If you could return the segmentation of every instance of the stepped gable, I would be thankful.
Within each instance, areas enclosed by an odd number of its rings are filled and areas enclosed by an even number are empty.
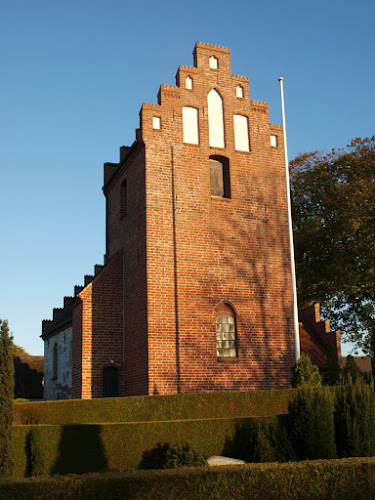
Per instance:
[[[97,264],[94,267],[94,275],[84,275],[84,286],[75,285],[74,290],[74,296],[65,296],[63,300],[63,308],[53,308],[52,320],[42,320],[42,333],[41,338],[44,340],[52,336],[68,326],[72,321],[72,311],[75,306],[80,300],[78,294],[97,277],[105,266]]]
[[[332,331],[330,327],[330,320],[321,320],[320,313],[320,304],[316,303],[299,311],[299,326],[300,336],[301,354],[309,356],[313,364],[317,366],[321,372],[324,372],[327,364],[327,352],[329,347],[332,347],[337,356],[341,368],[343,368],[342,364],[341,347],[341,331]]]

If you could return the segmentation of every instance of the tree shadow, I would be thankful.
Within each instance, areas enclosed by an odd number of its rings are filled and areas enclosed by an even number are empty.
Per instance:
[[[58,451],[58,456],[51,472],[53,474],[79,473],[96,472],[108,470],[108,464],[105,452],[100,435],[100,425],[66,425],[63,429]]]

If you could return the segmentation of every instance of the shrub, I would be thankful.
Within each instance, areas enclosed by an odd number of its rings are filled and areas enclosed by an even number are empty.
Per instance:
[[[332,458],[336,457],[336,450],[334,428],[333,405],[332,396],[329,388],[323,387],[318,388],[306,387],[302,387],[295,395],[289,405],[289,416],[291,440],[299,460],[309,459]]]
[[[160,469],[165,469],[167,451],[170,449],[170,445],[167,443],[162,444],[158,442],[155,447],[150,450],[148,450],[143,453],[141,461],[137,469],[145,470]]]
[[[287,430],[287,416],[281,416],[252,421],[237,425],[233,437],[226,440],[225,446],[223,452],[224,455],[244,460],[248,462],[285,462],[295,460],[295,454]]]
[[[185,466],[186,467],[193,467],[206,466],[207,462],[203,455],[196,449],[190,444],[186,442],[178,442],[170,447],[166,454],[165,469],[168,469]]]
[[[335,426],[338,451],[340,457],[371,456],[375,455],[375,397],[373,384],[367,385],[361,379],[357,379],[356,383],[352,383],[349,378],[348,383],[342,385],[338,388],[336,400]]]
[[[10,476],[12,472],[13,466],[11,435],[13,419],[14,378],[14,366],[12,350],[12,338],[9,332],[7,321],[0,321],[0,477]]]
[[[353,356],[349,355],[348,355],[346,360],[346,364],[344,368],[344,373],[345,377],[349,382],[350,383],[351,381],[355,383],[357,380],[361,378],[361,373],[360,369],[356,363]]]
[[[324,384],[326,385],[333,386],[338,384],[340,380],[341,376],[341,370],[336,353],[332,346],[329,346],[327,350],[327,361],[325,374],[324,379]]]
[[[162,444],[158,443],[156,447],[144,453],[138,469],[170,469],[180,467],[191,467],[206,466],[207,463],[203,455],[193,447],[190,443],[184,442],[178,442],[171,446],[167,443]]]
[[[291,379],[291,383],[292,387],[296,388],[306,386],[321,386],[321,380],[318,367],[313,365],[309,357],[302,355],[297,362],[291,369],[292,375]]]

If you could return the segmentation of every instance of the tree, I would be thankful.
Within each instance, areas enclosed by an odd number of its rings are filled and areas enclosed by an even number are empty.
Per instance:
[[[291,369],[292,376],[291,379],[291,384],[293,388],[304,387],[308,386],[310,387],[317,386],[321,386],[321,380],[319,371],[318,367],[312,364],[311,359],[307,356],[301,355],[299,359],[295,365]]]
[[[332,394],[328,387],[310,387],[306,386],[297,390],[289,404],[289,421],[291,438],[298,460],[326,458],[336,458],[336,451]]]
[[[357,346],[374,357],[375,353],[375,243],[374,235],[375,221],[375,136],[371,138],[353,140],[347,147],[324,155],[316,151],[298,156],[291,163],[291,170],[293,221],[299,306],[303,307],[313,302],[320,302],[324,312],[329,314],[335,328],[341,330],[345,339],[356,342]]]
[[[11,476],[13,463],[11,449],[11,434],[13,419],[14,376],[14,366],[12,350],[12,338],[9,332],[7,321],[0,320],[0,477]]]

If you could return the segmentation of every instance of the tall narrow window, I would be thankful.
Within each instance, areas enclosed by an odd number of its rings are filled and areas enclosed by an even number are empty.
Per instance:
[[[185,80],[185,88],[187,89],[191,89],[189,90],[193,89],[193,81],[191,77],[189,76],[187,76]]]
[[[234,115],[234,127],[235,149],[238,151],[242,151],[249,152],[249,139],[248,120],[246,116],[238,115]]]
[[[209,92],[208,97],[209,137],[209,146],[212,147],[225,148],[224,131],[224,120],[223,105],[223,101],[219,93],[214,89]]]
[[[122,183],[120,189],[120,218],[124,217],[127,213],[127,180],[125,179]]]
[[[218,69],[218,60],[215,56],[211,56],[209,59],[209,65],[210,69]]]
[[[230,185],[229,166],[229,162],[227,158],[218,156],[213,156],[209,158],[210,174],[210,182],[211,196],[216,196],[224,198],[230,198]]]
[[[234,311],[230,310],[227,314],[222,314],[216,317],[216,334],[217,356],[219,358],[223,358],[228,359],[232,358],[237,358],[238,354],[236,332],[236,321]]]
[[[236,88],[236,95],[238,98],[242,98],[244,97],[244,93],[243,88],[241,85],[238,85]]]
[[[199,144],[199,136],[198,115],[198,111],[196,108],[188,107],[183,107],[183,142],[190,144]]]
[[[53,353],[53,360],[52,375],[52,379],[57,379],[58,375],[58,344],[56,343],[54,344]]]

